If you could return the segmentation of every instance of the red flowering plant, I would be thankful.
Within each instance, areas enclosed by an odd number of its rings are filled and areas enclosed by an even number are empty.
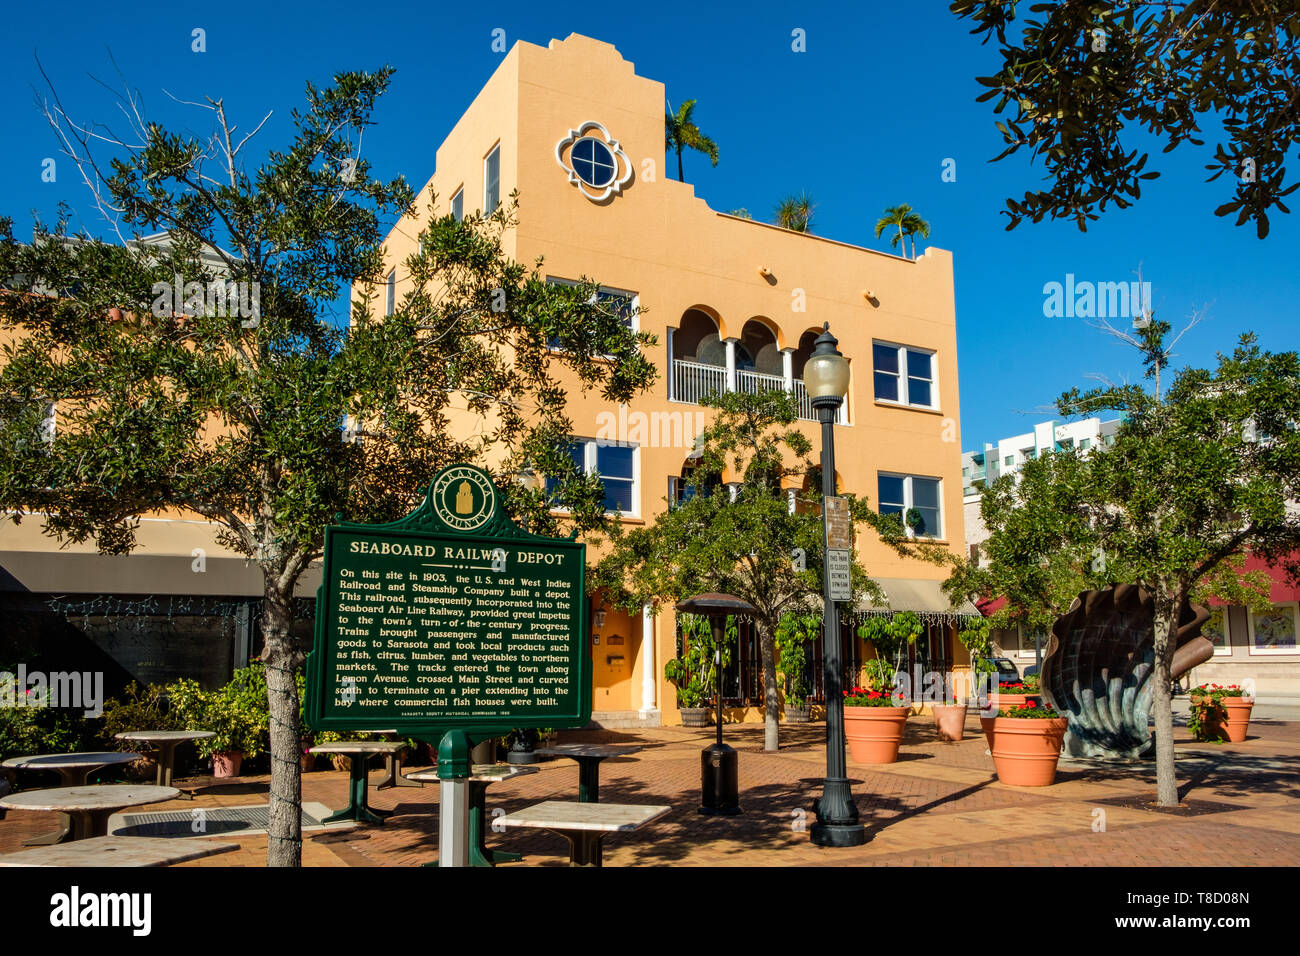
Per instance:
[[[1227,719],[1227,712],[1220,701],[1225,697],[1240,698],[1250,696],[1240,684],[1223,685],[1209,683],[1198,686],[1189,693],[1190,710],[1187,726],[1194,739],[1203,742],[1221,742],[1226,739],[1226,732],[1221,723]]]
[[[852,707],[889,707],[904,706],[905,702],[900,692],[895,692],[888,689],[882,690],[871,688],[855,687],[851,690],[847,690],[843,692],[845,706]]]
[[[1030,693],[1030,689],[1021,681],[1013,682],[999,682],[998,689],[998,694],[1011,695],[1018,695]]]
[[[1037,696],[1029,696],[1023,705],[1008,709],[999,709],[997,717],[1026,719],[1057,718],[1061,716],[1045,699]]]

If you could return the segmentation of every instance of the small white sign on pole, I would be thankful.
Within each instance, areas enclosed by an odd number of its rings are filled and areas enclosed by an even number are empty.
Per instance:
[[[852,595],[851,572],[851,551],[839,549],[828,549],[827,554],[827,575],[830,598],[835,601],[850,601]]]

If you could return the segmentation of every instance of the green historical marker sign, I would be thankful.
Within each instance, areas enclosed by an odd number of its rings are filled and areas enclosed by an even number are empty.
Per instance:
[[[315,648],[308,658],[307,722],[315,729],[354,731],[394,729],[403,734],[437,740],[446,731],[459,730],[478,735],[504,733],[519,726],[579,727],[590,720],[591,694],[586,648],[585,545],[574,540],[535,536],[519,528],[498,510],[495,487],[486,473],[471,465],[452,465],[436,474],[423,505],[407,517],[385,525],[345,524],[326,528],[322,585],[318,589]]]

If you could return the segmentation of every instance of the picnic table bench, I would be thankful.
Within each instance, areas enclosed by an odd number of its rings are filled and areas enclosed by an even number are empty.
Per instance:
[[[167,866],[238,849],[239,844],[213,842],[206,840],[181,840],[166,838],[99,836],[64,844],[27,850],[0,856],[0,867],[150,867]]]
[[[642,747],[633,745],[583,744],[560,744],[537,749],[535,753],[542,755],[567,757],[575,760],[579,766],[579,803],[599,803],[599,771],[601,762],[612,757],[626,756],[640,751]]]
[[[494,783],[524,775],[536,773],[540,770],[534,766],[484,764],[472,766],[469,781],[469,850],[470,866],[491,867],[503,862],[516,862],[522,859],[522,855],[511,851],[488,849],[485,844],[486,828],[486,816],[485,797],[487,787]],[[424,782],[440,782],[435,768],[419,770],[406,775],[409,780]]]
[[[369,757],[378,754],[388,754],[394,757],[407,745],[403,742],[377,741],[349,741],[317,745],[309,749],[313,753],[340,754],[350,757],[349,803],[347,807],[332,814],[320,822],[325,823],[347,820],[379,824],[394,812],[369,808],[367,792],[367,762]]]
[[[157,803],[172,799],[179,795],[177,788],[146,785],[96,785],[28,791],[0,798],[0,806],[13,810],[59,812],[71,818],[70,840],[75,841],[107,835],[108,821],[112,814],[127,807]]]
[[[634,831],[669,812],[673,808],[666,806],[603,804],[562,801],[545,801],[496,819],[498,826],[548,829],[564,837],[570,845],[570,865],[602,867],[602,841],[609,833]]]
[[[155,745],[159,751],[157,765],[156,786],[171,786],[174,768],[175,752],[179,745],[188,741],[213,737],[215,732],[199,730],[179,730],[175,731],[130,731],[116,734],[115,739],[151,744]]]
[[[141,757],[140,753],[128,752],[76,752],[72,753],[20,756],[8,759],[2,764],[7,776],[19,770],[45,770],[55,772],[59,777],[62,788],[86,787],[91,773],[110,765],[128,763]],[[60,829],[26,840],[24,846],[40,846],[57,844],[72,839],[72,822],[70,816],[65,813],[60,816]]]

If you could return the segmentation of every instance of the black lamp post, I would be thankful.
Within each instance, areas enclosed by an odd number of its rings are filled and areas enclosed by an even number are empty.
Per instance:
[[[721,646],[725,636],[725,623],[728,616],[753,615],[756,609],[741,598],[728,594],[710,592],[692,596],[674,606],[679,613],[701,614],[708,617],[714,638],[715,654],[715,694],[716,742],[702,751],[701,764],[702,803],[699,812],[703,814],[734,815],[742,812],[738,800],[738,755],[734,749],[723,743],[722,732],[723,713],[721,688],[722,684]]]
[[[861,824],[846,773],[846,766],[838,604],[831,597],[829,553],[824,558],[824,596],[823,639],[824,685],[827,716],[827,768],[822,795],[815,803],[817,821],[810,829],[811,842],[820,846],[856,846],[866,843],[865,827]],[[822,442],[821,468],[824,498],[836,494],[833,424],[849,384],[848,362],[837,349],[837,339],[831,334],[827,322],[804,369],[805,384],[821,424]]]

